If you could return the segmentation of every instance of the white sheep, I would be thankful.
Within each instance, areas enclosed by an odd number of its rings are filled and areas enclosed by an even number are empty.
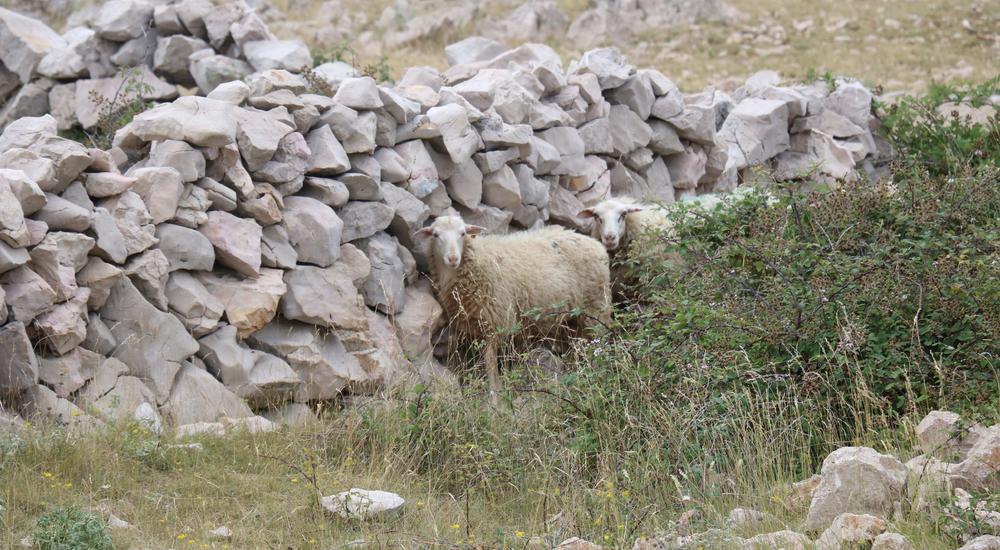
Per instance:
[[[503,235],[479,235],[484,228],[466,224],[459,216],[441,216],[430,225],[416,232],[416,237],[428,243],[431,272],[443,307],[450,317],[453,329],[461,336],[483,340],[486,344],[485,359],[490,387],[494,397],[499,389],[497,350],[501,333],[522,326],[531,335],[560,333],[567,329],[573,333],[610,320],[610,279],[608,255],[602,246],[594,240],[555,226]],[[585,314],[570,320],[567,313],[577,309]]]
[[[693,211],[712,211],[720,204],[725,206],[732,205],[753,192],[753,187],[746,186],[728,194],[706,194],[666,206],[655,204],[645,204],[628,197],[608,198],[593,206],[581,210],[577,216],[592,220],[591,236],[603,243],[608,251],[615,251],[621,248],[626,248],[629,242],[644,233],[658,231],[671,235],[676,223],[669,213],[680,205],[686,205]],[[774,198],[769,196],[767,204],[773,204]]]

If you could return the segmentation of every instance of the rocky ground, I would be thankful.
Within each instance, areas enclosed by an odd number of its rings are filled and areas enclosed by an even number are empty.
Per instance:
[[[768,166],[778,179],[852,180],[863,174],[878,177],[892,151],[877,135],[871,93],[862,84],[846,81],[783,86],[775,72],[759,72],[731,95],[713,90],[685,95],[660,71],[634,68],[615,48],[593,49],[564,68],[554,49],[535,43],[508,50],[486,37],[468,38],[444,48],[450,69],[412,68],[395,85],[382,85],[343,62],[315,63],[303,42],[276,39],[253,9],[236,2],[221,10],[201,0],[151,6],[128,0],[104,4],[92,17],[93,27],[75,27],[60,36],[43,23],[8,11],[0,11],[8,104],[0,111],[4,204],[0,282],[5,298],[1,341],[12,351],[0,383],[7,406],[64,423],[98,423],[141,414],[158,425],[162,415],[180,430],[225,430],[219,419],[255,419],[254,409],[275,419],[302,414],[300,404],[377,390],[407,376],[432,377],[444,372],[431,343],[444,322],[423,270],[428,261],[412,235],[433,217],[454,212],[494,233],[558,223],[584,232],[589,225],[577,212],[613,194],[670,203],[706,193],[731,191],[757,167]]]
[[[350,59],[349,47],[363,64],[376,63],[384,53],[392,75],[398,78],[407,67],[426,64],[442,69],[447,66],[441,47],[470,35],[485,35],[511,47],[526,41],[539,41],[551,45],[567,60],[593,47],[615,45],[636,65],[661,70],[688,92],[712,85],[730,91],[759,69],[778,70],[784,78],[805,78],[810,71],[849,75],[887,90],[917,92],[925,90],[933,83],[967,79],[980,81],[996,75],[1000,41],[998,15],[987,0],[897,2],[890,0],[753,1],[617,0],[588,1],[584,0],[445,2],[441,0],[373,1],[276,0],[254,2],[279,37],[304,39],[313,46]],[[83,0],[39,3],[35,0],[6,0],[16,9],[32,9],[62,22]]]
[[[317,404],[375,394],[402,381],[450,381],[440,338],[445,321],[425,273],[428,260],[412,236],[433,217],[454,212],[496,234],[555,223],[586,232],[579,210],[614,194],[667,203],[733,190],[763,169],[780,181],[846,181],[883,177],[892,149],[879,135],[872,90],[855,80],[830,78],[790,84],[774,71],[759,71],[730,89],[683,93],[667,72],[635,65],[616,48],[595,47],[565,62],[558,49],[539,43],[508,47],[511,43],[544,36],[564,49],[563,32],[583,50],[623,35],[610,27],[626,12],[636,36],[658,32],[665,12],[643,2],[596,7],[571,17],[556,3],[530,4],[507,16],[471,5],[440,12],[398,4],[373,20],[351,21],[361,55],[424,48],[474,27],[482,33],[443,46],[444,63],[397,70],[398,81],[381,81],[379,68],[317,58],[307,43],[278,36],[309,36],[316,43],[336,43],[342,37],[312,36],[325,22],[289,23],[271,6],[187,0],[154,3],[119,0],[65,15],[65,31],[57,32],[40,20],[0,8],[0,353],[0,420],[5,427],[31,422],[85,431],[129,421],[180,437],[236,431],[265,432],[314,420]],[[818,477],[802,485],[810,504],[803,535],[788,532],[745,539],[724,532],[636,542],[637,549],[697,545],[716,535],[745,548],[812,544],[831,549],[879,536],[878,548],[906,548],[885,526],[912,489],[911,503],[943,484],[960,500],[962,490],[994,490],[999,427],[975,427],[954,446],[949,435],[962,423],[952,414],[929,416],[919,433],[927,457],[906,464],[868,448],[846,448],[829,455]],[[735,57],[788,51],[785,31],[764,30],[764,40],[738,34]],[[733,26],[745,16],[712,2],[682,6],[683,17]],[[971,25],[970,59],[995,49],[995,38]],[[286,5],[288,12],[334,13],[333,7]],[[760,512],[745,510],[733,514],[733,523],[755,522]],[[829,33],[852,31],[849,21],[822,26]],[[351,507],[334,498],[325,503],[334,513]],[[934,474],[909,482],[916,469]],[[986,63],[961,76],[981,76]]]

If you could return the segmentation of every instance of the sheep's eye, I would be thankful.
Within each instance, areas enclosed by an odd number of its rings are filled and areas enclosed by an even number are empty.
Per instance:
[[[626,213],[625,212],[621,212],[619,218],[621,220],[623,220],[626,215]]]

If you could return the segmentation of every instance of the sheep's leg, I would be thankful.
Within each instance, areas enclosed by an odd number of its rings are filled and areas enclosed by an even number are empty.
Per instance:
[[[496,345],[495,340],[491,339],[487,341],[485,353],[485,359],[489,388],[491,402],[495,407],[498,403],[499,393],[501,389],[499,377],[499,369]]]

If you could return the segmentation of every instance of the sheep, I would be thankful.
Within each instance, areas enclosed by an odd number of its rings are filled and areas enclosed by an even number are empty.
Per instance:
[[[565,312],[579,308],[585,315],[578,317],[569,329],[575,333],[610,321],[610,279],[608,255],[604,248],[594,240],[557,226],[551,226],[504,235],[482,235],[483,227],[466,224],[459,216],[437,217],[431,225],[417,231],[414,236],[427,247],[431,274],[444,309],[451,319],[453,329],[462,336],[486,341],[485,360],[491,394],[494,401],[500,388],[497,349],[500,333],[523,324],[530,334],[544,334],[567,328]]]
[[[644,204],[630,197],[608,198],[593,206],[581,210],[577,216],[586,219],[592,219],[591,236],[605,246],[615,264],[613,268],[614,295],[617,299],[625,297],[625,290],[630,282],[627,268],[621,260],[619,251],[628,248],[631,242],[653,232],[673,238],[676,224],[676,216],[671,216],[671,212],[677,210],[680,204],[692,208],[684,219],[692,219],[694,210],[711,211],[720,205],[727,207],[746,197],[755,189],[746,185],[727,195],[705,194],[667,206],[656,204]],[[658,259],[675,268],[684,265],[681,256],[674,250],[651,252],[652,247],[643,245],[641,249],[643,254],[656,253]],[[777,200],[768,194],[767,198],[769,206]]]
[[[608,251],[612,252],[625,247],[633,239],[646,232],[657,230],[671,234],[675,224],[670,215],[671,207],[654,204],[643,204],[630,197],[616,197],[606,199],[595,205],[584,209],[577,213],[579,217],[593,220],[591,236],[603,243]],[[706,211],[714,210],[719,205],[728,206],[744,198],[754,189],[746,185],[727,195],[709,194],[701,195],[672,205],[675,209],[677,205],[688,205],[694,208]],[[775,203],[774,197],[768,196],[768,205]]]

